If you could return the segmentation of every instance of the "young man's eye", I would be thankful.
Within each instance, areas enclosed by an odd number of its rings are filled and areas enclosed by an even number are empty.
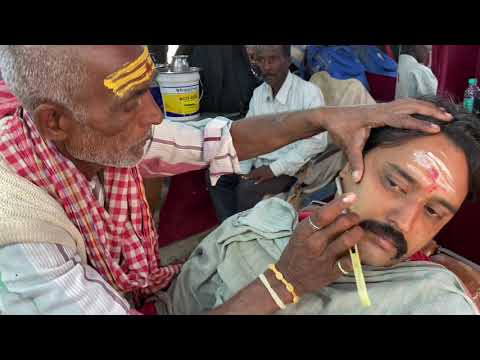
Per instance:
[[[428,206],[427,207],[426,205],[425,210],[429,216],[437,218],[441,217],[441,215],[436,212],[432,207]]]
[[[389,187],[394,190],[403,193],[405,193],[405,191],[392,179],[388,177],[386,177],[386,181]]]

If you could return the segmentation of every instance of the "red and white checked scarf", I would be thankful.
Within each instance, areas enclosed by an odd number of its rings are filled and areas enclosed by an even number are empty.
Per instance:
[[[144,191],[142,179],[137,168],[106,168],[104,172],[104,182],[107,211],[90,190],[87,178],[75,167],[73,163],[62,155],[53,143],[43,140],[30,117],[26,112],[21,119],[22,109],[16,99],[5,86],[4,82],[0,81],[0,127],[0,154],[18,174],[45,190],[61,204],[69,218],[84,237],[89,262],[113,287],[122,292],[134,292],[139,295],[148,295],[168,285],[175,274],[179,272],[181,265],[161,267],[156,235]],[[4,116],[13,114],[12,118]]]

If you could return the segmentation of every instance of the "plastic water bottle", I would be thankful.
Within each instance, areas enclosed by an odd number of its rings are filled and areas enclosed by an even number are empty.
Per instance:
[[[465,91],[464,96],[464,107],[469,113],[473,113],[473,111],[475,100],[478,96],[478,94],[477,79],[473,78],[468,80],[468,85],[469,85]]]
[[[480,89],[477,85],[477,93],[474,102],[473,109],[473,113],[480,117]]]

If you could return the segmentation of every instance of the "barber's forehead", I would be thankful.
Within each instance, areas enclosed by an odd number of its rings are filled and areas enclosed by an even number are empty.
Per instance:
[[[107,88],[104,83],[106,78],[110,75],[125,67],[125,65],[132,63],[142,55],[145,47],[140,45],[111,45],[109,46],[89,46],[82,49],[82,56],[84,56],[87,66],[89,87],[89,91],[85,96],[96,101],[102,102],[106,100],[106,96],[115,100],[112,90]]]
[[[87,46],[81,53],[88,66],[89,76],[90,79],[103,85],[103,79],[128,64],[136,60],[142,53],[145,47],[141,45],[97,45],[95,46]]]
[[[92,56],[91,60],[97,65],[103,69],[106,73],[105,75],[115,71],[138,58],[142,53],[144,49],[144,45],[106,45],[104,46],[96,46],[92,47],[93,54],[89,54],[86,56]]]

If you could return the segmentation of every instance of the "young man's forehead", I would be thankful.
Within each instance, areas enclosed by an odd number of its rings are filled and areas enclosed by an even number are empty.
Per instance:
[[[418,178],[407,164],[412,164],[420,170],[424,169],[426,173],[433,167],[440,171],[444,177],[451,177],[455,191],[460,197],[464,192],[468,192],[468,181],[469,173],[466,155],[463,151],[454,144],[444,134],[418,137],[393,146],[380,146],[374,149],[376,153],[375,160],[372,165],[382,166],[392,162],[413,177]]]

